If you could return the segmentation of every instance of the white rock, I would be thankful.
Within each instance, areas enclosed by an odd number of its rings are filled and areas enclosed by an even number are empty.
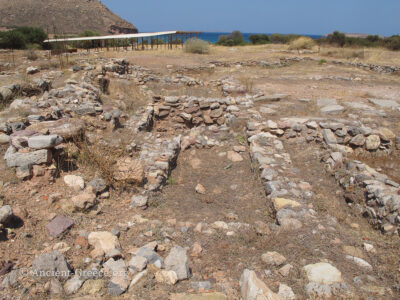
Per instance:
[[[373,267],[367,262],[364,260],[360,258],[348,255],[347,254],[346,259],[347,259],[352,261],[360,267],[369,271],[372,271]]]
[[[72,175],[67,175],[63,177],[65,184],[70,187],[77,190],[83,190],[85,185],[84,179],[80,176]]]
[[[148,260],[144,257],[138,256],[133,256],[129,262],[129,268],[133,269],[135,271],[139,272],[145,269],[147,265]]]
[[[295,300],[296,298],[296,297],[293,291],[290,287],[286,285],[281,283],[279,286],[279,289],[278,294],[282,299],[287,300]]]
[[[321,262],[319,263],[306,265],[304,268],[306,274],[309,281],[321,284],[329,284],[338,283],[342,282],[342,278],[341,273],[337,268],[328,263]]]
[[[241,294],[243,300],[282,300],[282,297],[272,292],[266,285],[266,284],[257,277],[255,272],[247,269],[245,269],[241,276],[240,281]]]

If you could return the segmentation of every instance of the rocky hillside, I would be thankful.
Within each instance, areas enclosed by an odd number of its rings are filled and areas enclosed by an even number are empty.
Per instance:
[[[93,30],[103,34],[116,33],[133,33],[137,32],[137,28],[111,11],[97,0],[56,0],[52,1],[40,0],[0,0],[0,27],[31,26],[40,27],[51,34],[55,33],[58,34],[73,34],[80,33],[86,30]]]

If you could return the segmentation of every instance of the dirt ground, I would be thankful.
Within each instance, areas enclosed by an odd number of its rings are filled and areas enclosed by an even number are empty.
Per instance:
[[[14,213],[22,220],[0,242],[0,261],[12,261],[17,268],[29,265],[33,258],[47,247],[57,242],[65,242],[71,249],[64,254],[75,268],[83,265],[82,258],[89,256],[91,248],[74,248],[79,231],[111,230],[118,227],[121,231],[119,240],[125,252],[155,240],[161,241],[160,245],[167,245],[166,239],[191,250],[196,241],[204,249],[200,256],[191,258],[192,281],[210,280],[214,289],[226,293],[229,299],[240,299],[239,279],[244,268],[260,269],[260,256],[267,251],[278,251],[294,266],[290,277],[283,278],[275,270],[271,276],[260,274],[274,292],[278,290],[279,282],[283,281],[292,288],[298,299],[305,299],[303,266],[315,262],[315,257],[328,260],[341,270],[344,280],[351,283],[355,276],[374,276],[373,285],[393,289],[389,294],[378,294],[375,299],[400,299],[394,287],[400,285],[399,236],[386,236],[377,231],[359,214],[345,202],[344,193],[333,176],[324,171],[320,158],[327,148],[322,145],[300,143],[284,140],[284,147],[291,157],[293,164],[287,175],[310,182],[314,194],[312,208],[324,217],[335,217],[338,223],[335,231],[331,231],[328,224],[314,236],[312,225],[306,225],[301,230],[290,232],[275,231],[268,235],[260,235],[250,228],[258,221],[275,222],[270,200],[266,198],[258,168],[251,159],[248,144],[237,136],[246,134],[244,120],[237,128],[215,138],[227,142],[222,146],[216,146],[210,149],[193,147],[180,153],[176,163],[162,191],[152,193],[146,210],[128,208],[134,187],[110,191],[110,198],[102,200],[96,210],[86,214],[69,214],[76,225],[64,235],[55,239],[50,239],[45,227],[55,214],[64,213],[59,203],[48,203],[49,194],[61,193],[63,198],[70,198],[74,193],[64,187],[63,176],[70,173],[82,176],[87,183],[97,171],[80,164],[76,170],[62,173],[51,183],[39,178],[26,181],[17,180],[12,169],[6,167],[4,159],[0,159],[0,203],[12,205]],[[334,116],[333,120],[347,119],[354,120],[359,119],[372,128],[385,125],[398,135],[400,128],[400,111],[384,109],[385,116],[352,108],[345,103],[360,103],[372,106],[367,98],[379,98],[400,101],[400,76],[393,74],[383,74],[354,67],[332,64],[333,59],[400,66],[400,53],[376,49],[364,51],[364,58],[346,58],[352,50],[334,49],[322,49],[320,53],[306,54],[288,51],[285,46],[258,46],[238,48],[213,47],[210,55],[183,54],[180,49],[136,52],[100,52],[82,53],[69,59],[70,66],[80,60],[89,62],[98,58],[124,57],[132,64],[147,68],[154,74],[169,76],[177,73],[193,77],[207,84],[194,87],[185,87],[151,82],[145,87],[156,95],[184,95],[200,97],[222,97],[220,86],[210,84],[227,75],[247,85],[252,94],[288,94],[287,98],[278,102],[256,103],[252,109],[269,108],[275,112],[261,114],[264,120],[276,120],[286,117],[326,117],[317,106],[316,99],[332,98],[345,107],[344,111]],[[107,103],[119,98],[126,104],[128,113],[133,113],[147,101],[139,86],[132,84],[125,88],[123,80],[113,79],[113,91],[102,99]],[[172,293],[193,291],[189,281],[174,286],[156,285],[150,276],[131,292],[139,299],[167,299]],[[183,67],[203,66],[216,61],[239,62],[254,60],[275,61],[280,58],[298,56],[316,59],[277,67],[244,66],[218,67],[211,70],[182,71]],[[399,151],[393,151],[390,155],[379,157],[355,153],[351,158],[357,159],[386,174],[394,181],[400,182]],[[199,233],[194,229],[199,222],[211,224],[217,221],[246,223],[251,225],[240,229],[231,236],[219,232],[208,234]],[[21,53],[16,53],[16,67],[9,67],[1,71],[13,73],[24,69],[28,64],[59,71],[57,59],[47,60],[44,51],[36,62],[28,62]],[[356,253],[375,267],[372,272],[363,272],[342,257],[354,248]],[[164,136],[182,133],[172,128],[168,120],[158,120],[152,129]],[[243,144],[247,149],[241,154],[243,161],[232,163],[226,156],[226,152]],[[8,76],[0,74],[1,85],[18,82],[25,83],[32,79],[19,74]],[[62,86],[65,79],[76,76],[66,67],[60,69],[63,73],[52,82],[54,87]],[[27,285],[34,298],[48,297],[41,286]],[[126,229],[126,225],[136,214],[151,221]],[[377,250],[376,254],[362,251],[363,242],[370,242]],[[197,184],[203,185],[207,192],[203,195],[194,191]],[[121,136],[111,133],[110,138],[123,140],[128,135],[121,130]],[[1,61],[10,61],[10,55],[1,53]],[[0,153],[2,158],[7,148],[2,145]],[[319,64],[319,59],[326,59],[327,63]],[[299,99],[310,99],[306,103]]]

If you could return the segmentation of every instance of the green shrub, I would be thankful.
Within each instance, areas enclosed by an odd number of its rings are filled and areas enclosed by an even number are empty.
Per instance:
[[[384,43],[385,47],[386,47],[391,50],[396,50],[394,51],[400,50],[400,36],[398,35],[394,35],[390,37],[385,39],[383,43]]]
[[[184,45],[184,51],[187,53],[204,54],[208,54],[210,51],[210,47],[209,43],[205,41],[200,39],[196,39],[192,38],[192,39],[187,40]]]
[[[246,45],[245,39],[244,38],[240,31],[234,31],[231,33],[232,34],[219,36],[219,39],[217,43],[218,45],[227,46],[235,46]]]
[[[318,64],[321,65],[325,63],[326,63],[328,62],[324,59],[320,59],[322,60],[319,60]]]
[[[0,48],[13,49],[24,49],[26,45],[25,39],[23,34],[14,30],[6,32],[1,35]]]
[[[269,39],[268,35],[264,34],[252,34],[254,35],[250,35],[249,38],[250,42],[255,45],[265,44],[269,43]]]
[[[269,37],[270,42],[276,44],[288,44],[292,41],[302,36],[298,35],[292,34],[279,34],[275,33],[270,36]]]
[[[328,35],[326,39],[329,44],[334,44],[338,46],[342,47],[344,46],[346,42],[346,38],[345,34],[341,33],[338,31],[334,31],[333,33]]]
[[[25,27],[19,27],[15,29],[15,31],[20,32],[24,37],[26,44],[35,44],[42,45],[43,41],[47,39],[47,35],[41,28],[29,27],[23,26]]]
[[[39,28],[27,27],[18,27],[18,28],[5,32],[1,33],[0,38],[0,47],[10,49],[26,49],[29,44],[30,49],[32,47],[36,47],[40,50],[44,44],[44,40],[47,38],[47,34],[43,30]]]

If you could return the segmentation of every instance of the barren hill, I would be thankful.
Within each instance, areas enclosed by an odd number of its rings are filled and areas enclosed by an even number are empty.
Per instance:
[[[103,34],[114,33],[137,33],[137,28],[111,11],[105,6],[97,0],[54,0],[50,1],[44,0],[0,0],[0,27],[12,28],[18,26],[30,26],[41,27],[50,34],[73,34],[80,33],[86,30],[93,30]]]

